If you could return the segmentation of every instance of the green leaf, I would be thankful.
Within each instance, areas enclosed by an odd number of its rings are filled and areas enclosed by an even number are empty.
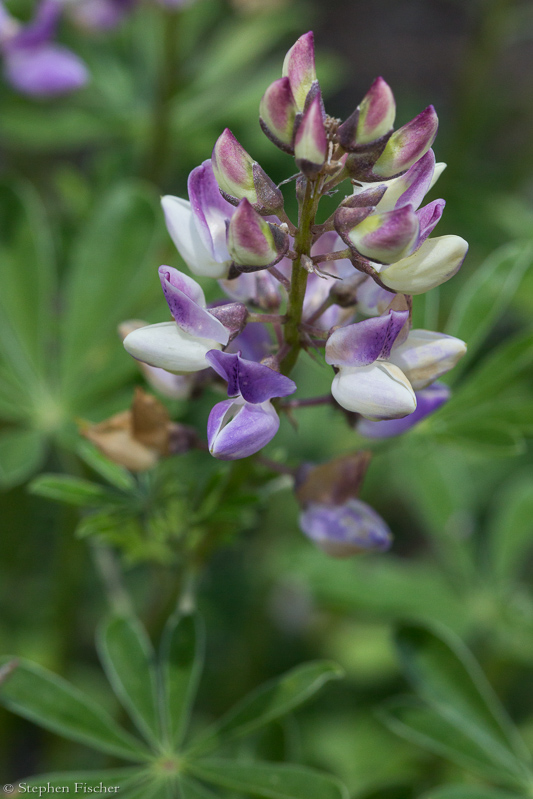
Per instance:
[[[518,455],[525,451],[525,442],[518,429],[512,425],[484,419],[482,410],[478,409],[472,417],[460,416],[455,419],[449,419],[446,424],[440,420],[435,422],[434,431],[434,438],[444,442],[464,447],[473,452],[477,451],[484,456],[501,457],[509,457]]]
[[[417,691],[428,703],[437,708],[440,714],[459,726],[469,724],[520,759],[529,759],[530,755],[519,734],[485,677],[478,664],[459,638],[443,627],[408,624],[399,627],[396,636],[399,656],[407,676]]]
[[[192,744],[191,751],[196,754],[214,748],[224,740],[231,739],[246,735],[275,720],[291,712],[315,694],[327,682],[333,679],[340,679],[343,675],[343,670],[335,664],[327,661],[317,661],[298,666],[281,677],[270,681],[246,697],[232,709],[218,722],[198,737]]]
[[[158,691],[154,652],[145,630],[137,618],[117,616],[106,621],[100,630],[97,641],[100,658],[113,689],[139,730],[150,743],[156,743],[160,736],[160,726],[158,710]]]
[[[466,284],[462,286],[449,317],[445,332],[465,340],[468,344],[468,352],[458,365],[461,372],[478,350],[488,335],[511,302],[517,291],[524,276],[533,263],[533,245],[527,242],[508,244],[492,253],[482,265],[474,271]],[[455,369],[455,378],[460,373]]]
[[[13,370],[25,383],[27,393],[39,391],[38,376],[43,377],[45,373],[46,356],[49,350],[52,318],[52,301],[55,288],[55,270],[52,241],[43,206],[36,192],[30,184],[20,182],[13,185],[0,184],[0,284],[2,288],[0,295],[0,336],[2,340],[2,350],[0,358],[9,362]]]
[[[56,501],[82,507],[99,507],[113,503],[115,499],[112,493],[105,487],[90,481],[66,475],[43,474],[31,482],[29,489],[31,493]]]
[[[347,799],[348,794],[345,788],[339,781],[328,775],[313,769],[288,764],[259,762],[241,763],[218,759],[187,762],[187,770],[200,779],[239,792],[269,799]]]
[[[27,661],[19,661],[17,667],[13,673],[0,688],[0,703],[10,710],[49,730],[102,751],[128,760],[141,761],[149,759],[150,755],[142,743],[120,728],[106,712],[67,681],[35,664]],[[5,658],[3,662],[7,662],[13,658]]]
[[[82,439],[79,443],[78,448],[78,453],[84,462],[104,479],[120,490],[128,492],[135,490],[136,486],[136,481],[130,472],[125,468],[111,461],[106,457],[93,445],[88,441]]]
[[[186,731],[203,666],[205,643],[205,636],[202,621],[197,614],[183,614],[175,613],[168,621],[163,635],[161,649],[161,667],[164,695],[164,705],[167,715],[166,724],[170,741],[175,748],[179,747]]]
[[[11,105],[8,113],[4,113],[0,122],[0,140],[8,144],[10,148],[40,152],[47,151],[53,152],[84,148],[89,145],[108,141],[117,133],[110,128],[109,121],[98,114],[70,105],[55,108],[48,106],[40,108],[35,103],[24,105]]]
[[[0,487],[6,489],[22,483],[40,467],[45,457],[45,440],[43,434],[37,431],[18,429],[6,429],[0,433]]]
[[[524,557],[532,545],[533,523],[533,478],[528,471],[521,476],[517,476],[498,493],[489,516],[488,529],[488,550],[493,573],[500,582],[505,583],[524,567]]]
[[[480,786],[462,785],[444,786],[446,787],[437,788],[424,795],[423,799],[525,799],[524,794],[519,794],[504,792],[491,788]]]
[[[63,337],[65,344],[62,365],[64,391],[72,398],[77,413],[90,413],[95,401],[103,390],[120,384],[133,368],[130,360],[124,357],[124,352],[117,334],[117,325],[123,320],[144,314],[159,296],[155,267],[160,215],[156,196],[141,184],[131,181],[118,186],[102,199],[94,216],[80,233],[72,259],[66,293],[66,312],[64,316]]]
[[[118,786],[122,789],[133,781],[136,782],[142,773],[138,768],[124,768],[94,772],[77,772],[57,773],[34,776],[19,782],[26,787],[47,787],[49,782],[51,788],[62,787],[70,788],[74,793],[76,783],[82,783],[84,786],[77,791],[83,796],[83,788],[99,786],[102,782],[104,787]]]
[[[192,779],[184,777],[180,777],[179,782],[180,799],[218,799],[217,795],[196,781]]]
[[[451,721],[436,710],[432,710],[413,699],[394,699],[384,704],[379,711],[380,718],[391,731],[405,739],[488,779],[514,785],[521,784],[524,776],[524,770],[516,760],[503,748],[487,736],[480,736],[478,730],[473,730],[467,722]]]

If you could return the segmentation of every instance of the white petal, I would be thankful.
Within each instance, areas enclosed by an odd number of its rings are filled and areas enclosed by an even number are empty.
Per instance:
[[[380,278],[386,286],[396,291],[415,295],[423,293],[445,282],[457,272],[462,264],[468,250],[468,243],[459,236],[448,235],[426,240],[415,253],[394,263],[387,267],[382,267],[380,271]]]
[[[432,179],[429,190],[431,190],[447,167],[447,164],[444,162],[436,162],[435,167]]]
[[[371,420],[377,420],[401,418],[413,412],[416,408],[416,398],[413,390],[409,382],[401,370],[396,365],[377,361],[369,366],[363,367],[343,367],[335,377],[332,386],[332,395],[340,405],[349,411],[356,412]]]
[[[125,338],[123,344],[128,353],[137,359],[152,366],[159,367],[176,374],[198,371],[210,367],[204,356],[210,349],[221,349],[222,345],[212,340],[192,336],[179,329],[175,322],[163,322],[134,330]]]
[[[189,268],[194,274],[216,278],[227,277],[230,261],[219,262],[215,261],[203,243],[196,226],[189,201],[168,195],[161,199],[168,231],[177,249]]]
[[[405,341],[399,346],[393,348],[389,360],[404,372],[415,390],[424,388],[432,383],[442,375],[453,368],[459,360],[466,352],[466,345],[462,340],[436,332],[424,330],[412,330]]]

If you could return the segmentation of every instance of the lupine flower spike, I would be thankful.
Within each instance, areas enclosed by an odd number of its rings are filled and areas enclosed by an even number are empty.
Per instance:
[[[166,265],[159,270],[162,287],[173,320],[134,329],[123,339],[127,351],[144,364],[146,377],[163,392],[171,390],[220,390],[220,377],[227,383],[228,398],[214,405],[207,420],[207,449],[219,460],[233,460],[255,455],[274,438],[285,413],[292,414],[301,406],[326,403],[369,441],[405,434],[417,423],[431,424],[430,418],[450,397],[450,388],[436,381],[454,367],[467,348],[462,340],[433,331],[412,329],[412,296],[423,293],[453,277],[467,253],[467,243],[458,236],[431,237],[445,209],[444,199],[425,200],[444,168],[432,150],[439,122],[432,105],[394,132],[396,105],[390,86],[378,76],[351,116],[344,123],[326,114],[316,73],[312,33],[303,34],[288,52],[281,76],[266,89],[259,107],[261,129],[272,142],[295,159],[298,221],[291,220],[284,207],[284,195],[228,128],[219,135],[210,158],[190,172],[187,200],[167,195],[162,201],[169,233],[191,273],[216,279],[228,298],[207,306],[202,289],[195,280]],[[284,470],[294,473],[303,533],[330,555],[341,556],[386,549],[392,541],[389,526],[358,496],[370,458],[367,452],[356,452],[325,464]],[[325,368],[332,368],[331,396],[287,398],[298,389],[290,376],[302,350],[324,351]],[[338,191],[338,206],[325,221],[316,222],[320,198]],[[186,382],[172,388],[161,380],[161,368]],[[263,458],[263,462],[276,469],[275,460]]]

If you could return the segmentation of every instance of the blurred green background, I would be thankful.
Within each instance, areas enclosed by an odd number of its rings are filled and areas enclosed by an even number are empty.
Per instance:
[[[185,197],[187,173],[210,154],[216,137],[228,126],[276,182],[290,176],[293,164],[264,138],[258,124],[258,103],[267,85],[279,76],[284,52],[309,27],[315,31],[318,70],[329,114],[347,117],[379,74],[394,88],[400,125],[433,102],[441,120],[435,155],[449,165],[437,188],[448,204],[438,234],[456,233],[470,241],[471,251],[458,277],[415,302],[415,324],[459,335],[469,343],[469,354],[454,375],[454,398],[439,414],[389,446],[378,446],[362,495],[385,517],[396,535],[391,553],[335,562],[313,548],[298,530],[296,503],[285,477],[259,488],[260,513],[242,504],[230,519],[227,545],[215,553],[202,579],[199,602],[208,623],[208,659],[200,694],[200,713],[213,718],[260,681],[308,658],[329,657],[347,669],[347,680],[330,687],[287,729],[275,729],[253,744],[275,760],[289,743],[295,759],[338,773],[357,799],[411,799],[442,783],[479,781],[469,770],[394,734],[375,713],[378,705],[407,688],[391,633],[397,623],[411,616],[447,625],[468,644],[529,744],[533,747],[533,597],[530,565],[533,528],[533,466],[528,440],[533,428],[533,6],[516,0],[330,0],[326,3],[283,0],[197,0],[174,18],[148,3],[140,7],[113,33],[88,35],[64,21],[61,38],[88,62],[93,81],[77,94],[56,101],[31,101],[0,85],[0,229],[1,243],[0,350],[0,527],[0,650],[38,661],[112,704],[93,649],[94,630],[106,607],[87,541],[75,536],[78,512],[27,493],[27,481],[40,471],[87,475],[87,466],[76,456],[78,418],[97,421],[129,405],[134,385],[143,383],[115,333],[117,323],[132,316],[158,322],[163,309],[155,273],[160,263],[183,266],[165,231],[157,197],[166,192]],[[10,782],[36,772],[99,766],[103,760],[0,709],[0,774]],[[295,465],[301,460],[318,462],[355,448],[359,442],[340,417],[323,408],[301,410],[297,432],[285,422],[267,454]],[[130,562],[125,560],[125,581],[150,632],[156,637],[176,594],[176,564]],[[330,374],[304,356],[296,371],[301,397],[327,392]],[[169,402],[174,417],[203,430],[211,402],[208,396],[197,403]],[[200,476],[204,467],[188,455],[174,464],[176,482]],[[8,6],[23,18],[33,4],[21,2]]]

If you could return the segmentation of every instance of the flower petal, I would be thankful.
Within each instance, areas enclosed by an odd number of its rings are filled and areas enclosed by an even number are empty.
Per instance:
[[[388,287],[395,291],[414,295],[423,293],[442,284],[456,274],[463,262],[468,250],[468,243],[459,236],[448,235],[426,240],[415,253],[394,263],[380,271],[380,279]]]
[[[420,391],[416,391],[417,407],[415,411],[401,419],[377,421],[371,421],[367,419],[361,419],[357,424],[357,432],[368,438],[378,439],[392,437],[402,434],[420,422],[427,416],[433,413],[450,398],[450,388],[443,384],[435,383]]]
[[[190,173],[188,180],[188,193],[197,230],[204,245],[215,261],[220,263],[229,260],[229,255],[226,243],[226,221],[231,218],[235,210],[233,206],[222,197],[218,184],[214,175],[211,160],[207,159]]]
[[[287,53],[284,60],[282,73],[283,77],[288,77],[292,91],[294,97],[299,110],[303,111],[306,98],[316,78],[314,47],[314,38],[312,32],[308,32],[300,37]]]
[[[207,359],[215,371],[228,382],[228,396],[235,397],[241,395],[248,403],[259,404],[276,397],[282,397],[293,393],[296,389],[296,384],[289,378],[262,364],[245,360],[238,354],[214,351],[207,354]]]
[[[432,383],[442,375],[451,370],[466,352],[466,344],[460,339],[437,332],[416,329],[418,330],[411,330],[405,341],[391,352],[390,361],[402,370],[411,383],[414,389],[421,389]]]
[[[197,296],[203,304],[205,301],[203,292],[196,282],[171,267],[162,266],[159,270],[159,274],[164,294],[171,312],[179,328],[191,336],[213,340],[223,345],[228,344],[230,332],[223,324],[193,299],[190,295]]]
[[[193,274],[219,278],[226,277],[231,263],[229,259],[221,263],[215,260],[203,242],[196,225],[190,202],[181,198],[167,195],[162,198],[161,202],[165,216],[167,229],[179,253]]]
[[[207,352],[222,347],[219,343],[213,340],[192,336],[177,327],[176,322],[163,322],[138,329],[131,332],[124,340],[124,346],[128,353],[137,359],[152,366],[159,367],[176,374],[199,371],[206,368],[210,365],[206,359]]]
[[[369,366],[379,358],[388,358],[392,345],[409,316],[408,311],[392,311],[386,315],[367,319],[335,330],[326,342],[325,357],[327,363],[340,366],[357,367]]]
[[[346,557],[366,551],[383,551],[389,548],[392,541],[392,535],[387,525],[374,509],[360,500],[352,498],[342,505],[329,505],[318,503],[310,503],[300,515],[299,522],[302,531],[327,554],[336,557]]]
[[[342,367],[334,379],[331,390],[334,398],[346,410],[358,413],[367,418],[375,420],[401,418],[413,412],[416,408],[416,398],[413,390],[408,380],[400,369],[395,365],[385,362],[378,361],[368,366],[362,367]]]
[[[5,50],[5,66],[6,78],[15,89],[30,96],[45,97],[50,97],[72,92],[84,86],[89,81],[89,73],[83,61],[76,55],[66,48],[53,44],[44,44],[25,48],[12,46]]]
[[[212,409],[208,421],[208,443],[210,452],[213,456],[222,460],[233,460],[247,457],[257,452],[270,442],[279,429],[279,417],[269,401],[261,404],[251,404],[243,401],[239,398],[225,401],[218,404]]]

